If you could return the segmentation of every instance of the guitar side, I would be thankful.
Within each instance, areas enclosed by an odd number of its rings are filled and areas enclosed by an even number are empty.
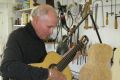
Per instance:
[[[49,52],[48,51],[48,55],[44,58],[46,59],[41,63],[36,63],[30,64],[31,66],[38,67],[48,68],[50,64],[57,64],[62,58],[62,56],[61,56],[55,52],[53,51]],[[63,70],[63,74],[66,76],[67,80],[72,80],[72,74],[69,67],[67,67]]]
[[[114,53],[113,60],[113,64],[111,68],[112,74],[112,80],[120,80],[120,75],[119,77],[120,71],[120,47],[116,49]]]

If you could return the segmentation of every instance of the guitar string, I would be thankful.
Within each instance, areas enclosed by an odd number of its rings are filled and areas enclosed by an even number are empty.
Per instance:
[[[65,69],[63,68],[66,67],[71,60],[73,57],[74,59],[75,54],[74,51],[75,53],[76,51],[77,50],[73,50],[73,52],[74,54],[72,54],[68,57],[70,58],[66,57],[62,63],[60,64],[63,65],[63,63],[65,63],[64,65],[65,66],[61,66],[61,70]],[[76,49],[77,49],[77,48],[76,47]]]
[[[69,59],[64,61],[69,61],[65,63],[67,63],[64,67],[63,65],[63,69],[68,65],[71,60],[72,62],[72,60],[75,56],[77,51],[80,50],[81,50],[81,46],[79,46],[73,51],[74,55],[73,53],[70,58],[66,58]],[[64,64],[64,63],[63,62],[63,64]]]
[[[72,51],[73,53],[75,48],[70,51],[71,52],[67,54],[58,64],[57,66],[60,71],[61,71],[61,67],[63,66],[63,63],[65,64],[67,64],[63,62],[68,61],[67,60],[67,59],[70,55],[71,57],[72,52],[71,54]],[[69,54],[69,55],[68,56],[68,54]]]
[[[79,46],[78,46],[74,49],[73,50],[71,53],[71,55],[69,55],[65,58],[63,62],[61,62],[61,70],[63,70],[74,57],[76,53],[79,48]],[[65,63],[65,64],[64,65],[64,63]],[[65,66],[62,66],[63,65]]]
[[[66,65],[68,61],[68,57],[71,58],[73,51],[74,53],[74,48],[70,53],[67,53],[70,55],[66,55],[58,64],[58,69],[61,71],[63,67],[64,66]],[[65,63],[65,61],[66,61],[66,62]],[[64,65],[63,64],[64,62]]]
[[[64,59],[60,62],[59,66],[62,71],[63,67],[64,66],[66,65],[68,61],[68,56],[70,59],[73,54],[69,53],[70,55],[64,57],[66,58],[62,58]],[[73,52],[74,52],[74,50],[70,51]],[[64,65],[63,64],[64,62]]]
[[[70,54],[75,52],[76,46],[75,49],[72,50],[71,53],[68,54],[61,60],[62,61],[57,64],[59,64],[58,67],[62,68],[60,67],[65,64],[62,63],[69,63],[64,61],[68,61],[68,60],[66,60],[70,58],[68,57],[72,55]],[[73,54],[72,56],[74,56]],[[67,59],[66,57],[67,56]],[[71,60],[69,60],[69,61],[70,61]]]

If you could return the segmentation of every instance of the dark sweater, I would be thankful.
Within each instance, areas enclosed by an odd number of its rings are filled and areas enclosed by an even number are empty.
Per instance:
[[[24,28],[20,28],[16,30],[11,33],[8,39],[8,41],[6,45],[6,49],[4,50],[4,54],[2,62],[1,67],[2,76],[12,78],[10,79],[17,80],[44,80],[48,78],[48,69],[42,68],[43,67],[37,68],[38,67],[33,67],[27,64],[34,63],[38,63],[42,62],[47,54],[45,47],[44,41],[38,38],[33,28],[31,23],[28,23]]]

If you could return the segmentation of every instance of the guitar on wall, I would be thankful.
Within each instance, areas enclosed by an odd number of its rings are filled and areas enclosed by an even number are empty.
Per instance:
[[[85,34],[78,43],[68,54],[63,57],[58,54],[57,53],[52,51],[48,53],[48,54],[43,62],[44,63],[34,63],[29,65],[36,67],[40,67],[49,68],[55,66],[53,67],[57,67],[58,70],[62,72],[64,72],[62,73],[66,76],[67,80],[72,80],[72,74],[68,66],[68,64],[72,61],[76,54],[76,52],[85,48],[88,42],[89,41],[87,36]]]

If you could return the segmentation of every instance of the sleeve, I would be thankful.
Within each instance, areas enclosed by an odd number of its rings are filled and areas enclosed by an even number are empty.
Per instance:
[[[33,67],[24,63],[22,63],[22,54],[17,43],[17,42],[15,34],[14,35],[13,33],[9,36],[8,41],[6,45],[6,50],[5,48],[4,53],[0,68],[1,73],[3,77],[8,77],[12,79],[19,80],[44,80],[48,78],[48,69],[40,67],[41,68]]]

